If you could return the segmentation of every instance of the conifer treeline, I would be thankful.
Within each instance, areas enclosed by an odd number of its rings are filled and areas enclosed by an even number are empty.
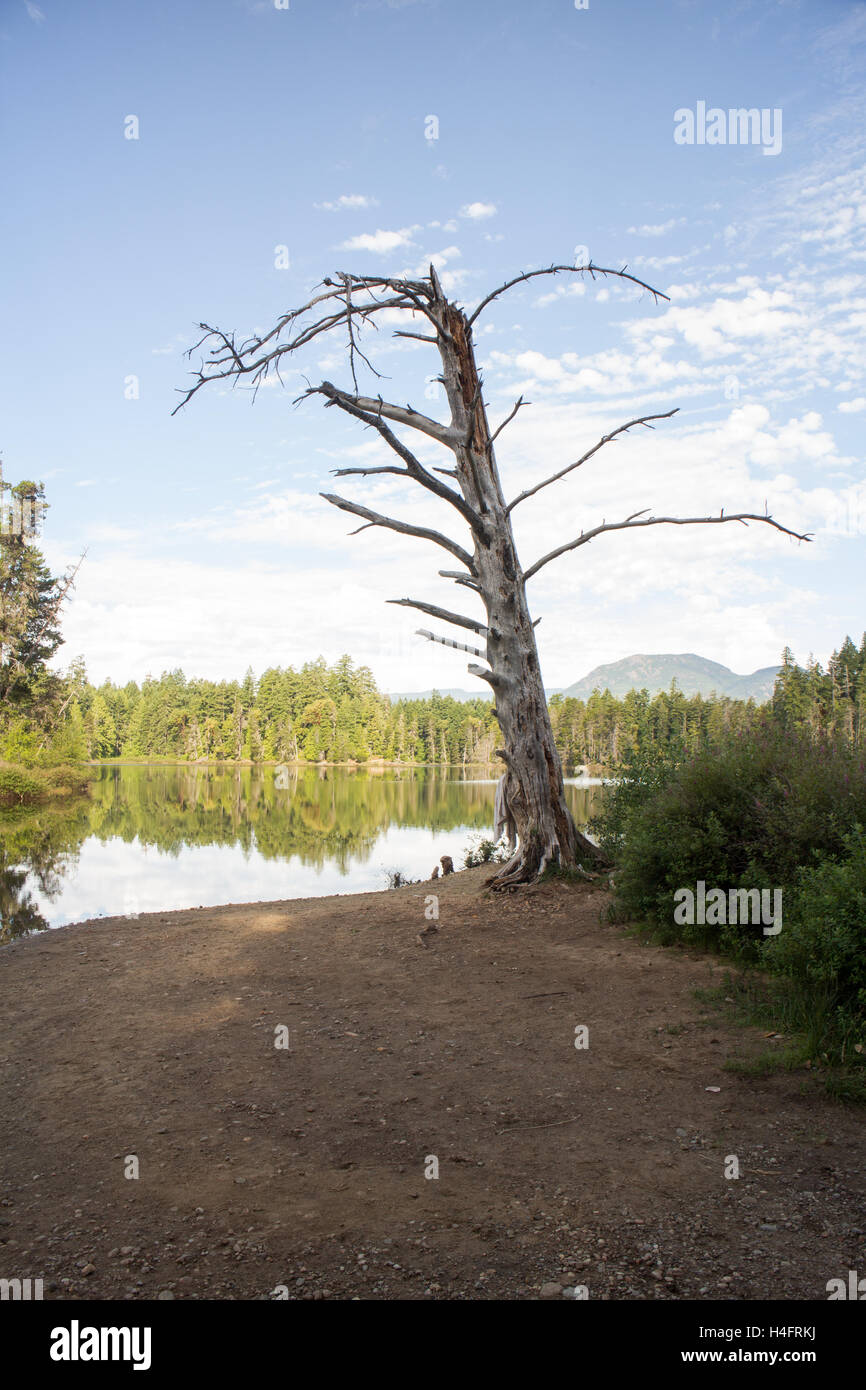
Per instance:
[[[798,665],[789,647],[782,653],[782,667],[777,678],[773,699],[774,711],[786,728],[807,731],[814,739],[837,738],[855,748],[866,747],[866,634],[863,634],[859,650],[847,636],[840,649],[834,651],[825,672],[820,664],[810,660],[804,669]]]
[[[70,759],[124,757],[238,761],[365,762],[373,758],[398,763],[460,764],[494,762],[499,733],[491,701],[482,697],[465,703],[438,694],[426,699],[392,701],[378,690],[371,672],[345,655],[331,666],[322,658],[296,668],[270,668],[257,680],[250,670],[241,682],[187,679],[180,670],[117,687],[111,681],[93,687],[79,662],[67,673],[68,697],[55,739]],[[587,701],[556,695],[549,702],[554,731],[567,772],[584,763],[595,768],[616,765],[629,750],[650,745],[669,752],[688,752],[717,744],[727,732],[747,729],[759,710],[754,702],[722,697],[685,696],[674,682],[668,692],[631,691],[621,699],[597,690]],[[814,737],[839,737],[857,748],[866,745],[866,634],[858,650],[848,637],[824,669],[814,661],[800,668],[787,648],[772,700],[773,713],[785,727],[808,730]]]
[[[487,762],[493,755],[496,728],[490,701],[483,698],[463,703],[448,697],[393,702],[378,690],[371,672],[345,655],[330,667],[323,658],[296,668],[270,668],[257,680],[250,670],[241,682],[187,679],[180,670],[117,687],[110,680],[94,688],[79,667],[73,672],[74,694],[65,717],[68,725],[68,755],[98,758],[129,757],[241,761],[363,762],[379,758],[389,762],[450,763]]]

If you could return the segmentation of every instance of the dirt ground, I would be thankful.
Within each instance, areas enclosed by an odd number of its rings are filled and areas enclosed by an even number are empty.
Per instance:
[[[759,1031],[737,1029],[693,994],[722,980],[724,965],[693,953],[644,945],[598,919],[606,895],[594,886],[556,882],[504,897],[484,894],[482,868],[391,892],[102,919],[23,939],[0,951],[0,1064],[4,1126],[0,1220],[0,1277],[43,1277],[48,1299],[265,1299],[279,1295],[307,1299],[516,1299],[568,1296],[576,1284],[593,1299],[826,1299],[826,1281],[866,1267],[863,1113],[832,1102],[805,1074],[753,1079],[724,1071],[724,1059],[769,1046]],[[425,893],[440,899],[439,929],[423,937]],[[725,1178],[729,1155],[739,1161],[740,1178]],[[588,1048],[574,1046],[580,1026],[588,1028]]]

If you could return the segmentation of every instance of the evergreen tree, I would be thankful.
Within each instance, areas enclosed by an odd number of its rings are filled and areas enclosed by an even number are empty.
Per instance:
[[[0,532],[0,708],[8,712],[15,706],[29,706],[44,699],[51,684],[46,664],[63,643],[59,622],[60,609],[72,579],[62,581],[52,576],[45,563],[42,553],[23,535]],[[25,482],[12,490],[14,496],[42,499],[44,493],[40,484]]]

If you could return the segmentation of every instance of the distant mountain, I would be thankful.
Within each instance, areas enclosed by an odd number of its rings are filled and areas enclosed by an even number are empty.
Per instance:
[[[430,690],[409,692],[389,693],[388,697],[391,701],[406,700],[416,700],[429,699],[434,693],[442,697],[450,697],[457,701],[463,702],[478,698],[491,700],[492,696],[482,687],[473,691],[452,688],[448,689]]]
[[[629,690],[647,688],[651,695],[668,690],[674,678],[686,697],[698,693],[706,697],[713,692],[744,700],[751,698],[761,704],[771,698],[779,667],[762,668],[748,675],[739,675],[725,666],[694,654],[666,654],[652,655],[636,654],[616,662],[596,667],[583,678],[566,688],[548,688],[548,699],[556,693],[586,700],[596,687],[621,699]],[[476,698],[491,699],[483,687],[474,691],[452,688],[439,690],[434,693],[463,702]],[[389,694],[391,700],[429,699],[435,691],[429,690]]]
[[[673,679],[687,697],[698,693],[707,697],[713,692],[744,700],[751,698],[760,703],[768,701],[772,695],[778,667],[763,668],[748,675],[739,675],[723,665],[691,653],[650,655],[636,654],[613,663],[598,666],[584,677],[562,691],[563,695],[587,700],[595,688],[608,689],[616,698],[622,698],[629,690],[646,688],[650,694],[668,690]]]

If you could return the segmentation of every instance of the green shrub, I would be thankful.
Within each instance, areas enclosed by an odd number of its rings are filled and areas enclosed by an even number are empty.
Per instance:
[[[612,920],[648,923],[661,941],[681,941],[713,949],[774,972],[772,1012],[787,1032],[800,1036],[804,1054],[822,1065],[844,1062],[857,1095],[866,1065],[866,760],[843,742],[816,744],[804,736],[779,728],[768,715],[749,731],[733,736],[714,752],[704,751],[674,766],[645,755],[607,796],[596,830],[616,859],[615,890],[608,914]],[[764,937],[763,923],[709,924],[675,922],[675,890],[695,887],[701,881],[710,889],[782,889],[781,932]]]
[[[471,837],[470,844],[464,852],[463,859],[464,868],[473,868],[489,863],[505,863],[511,856],[511,852],[504,841],[495,842],[488,837],[477,833]]]
[[[615,910],[620,919],[632,918],[656,923],[665,936],[718,947],[747,959],[759,959],[766,941],[760,928],[745,924],[726,928],[673,923],[674,891],[703,881],[709,888],[781,888],[785,899],[793,891],[800,871],[827,857],[837,859],[845,852],[845,838],[856,822],[866,824],[866,769],[861,756],[842,746],[819,746],[780,730],[767,718],[750,731],[731,738],[719,750],[702,752],[676,767],[661,767],[607,800],[626,798],[623,812],[611,811],[618,838]]]
[[[8,763],[0,763],[0,806],[10,806],[42,800],[60,794],[72,794],[85,792],[94,774],[91,769],[63,764],[52,766],[31,765],[27,767]]]
[[[668,784],[674,775],[683,755],[649,746],[638,750],[629,750],[621,761],[613,770],[613,785],[605,793],[599,813],[590,820],[588,829],[595,835],[602,850],[609,859],[616,861],[621,854],[629,821],[659,792]]]
[[[814,1038],[815,1052],[848,1041],[861,1050],[866,1041],[866,826],[858,825],[844,838],[844,854],[839,860],[827,859],[801,872],[785,912],[782,932],[768,943],[767,960],[772,968],[791,981],[803,1015],[820,1021],[822,1035]]]
[[[86,790],[94,775],[93,770],[68,764],[61,764],[54,766],[46,767],[42,774],[48,787],[54,790],[59,790],[71,792],[78,792]]]
[[[20,767],[8,766],[0,766],[0,804],[13,804],[35,799],[45,794],[46,787],[44,777],[32,771],[28,771]]]

